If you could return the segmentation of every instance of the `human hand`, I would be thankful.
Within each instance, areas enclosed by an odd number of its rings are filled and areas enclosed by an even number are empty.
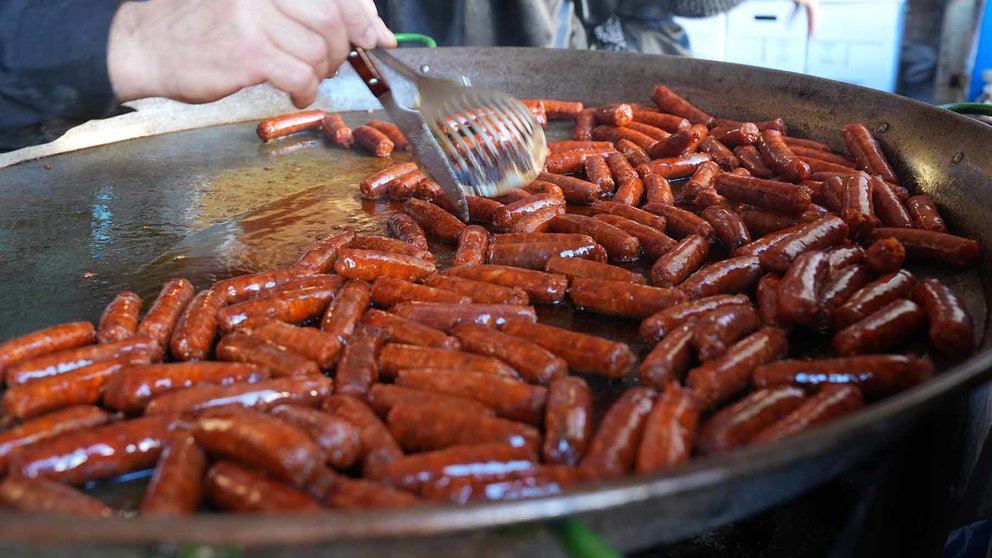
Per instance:
[[[320,81],[333,74],[346,59],[351,43],[364,48],[396,46],[395,38],[378,16],[373,0],[148,0],[143,2],[124,2],[111,23],[108,50],[108,72],[116,95],[122,101],[158,96],[194,103],[210,102],[236,92],[245,87],[266,82],[289,94],[295,106],[302,108],[316,100]]]
[[[797,10],[801,7],[805,8],[808,24],[808,34],[811,38],[815,33],[820,11],[820,0],[793,0]]]

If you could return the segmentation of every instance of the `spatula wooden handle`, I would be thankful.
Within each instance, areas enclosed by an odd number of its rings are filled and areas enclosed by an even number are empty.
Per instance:
[[[385,81],[372,62],[368,54],[365,50],[352,45],[352,49],[348,55],[348,61],[358,74],[366,85],[376,98],[380,98],[390,91],[390,87]]]

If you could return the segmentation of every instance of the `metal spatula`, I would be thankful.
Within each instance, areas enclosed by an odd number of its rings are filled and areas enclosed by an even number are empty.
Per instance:
[[[461,219],[467,222],[469,218],[465,195],[495,196],[509,189],[527,184],[540,172],[547,150],[546,140],[542,129],[529,109],[518,100],[504,93],[483,87],[463,85],[450,80],[426,76],[409,68],[386,51],[375,51],[375,56],[414,85],[419,93],[419,107],[405,107],[400,105],[367,52],[356,48],[349,53],[348,60],[371,91],[379,100],[393,121],[405,134],[415,155],[433,179],[441,186]]]

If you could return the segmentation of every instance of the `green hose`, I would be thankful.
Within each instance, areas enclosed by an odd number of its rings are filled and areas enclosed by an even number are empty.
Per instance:
[[[971,114],[988,116],[992,117],[992,104],[969,102],[961,102],[942,105],[942,108],[961,114]]]
[[[426,35],[415,33],[395,33],[396,40],[400,44],[417,42],[421,43],[430,48],[436,48],[438,43],[431,37]]]
[[[623,558],[622,554],[611,548],[609,544],[591,530],[583,523],[574,519],[569,519],[552,525],[552,531],[571,558]]]

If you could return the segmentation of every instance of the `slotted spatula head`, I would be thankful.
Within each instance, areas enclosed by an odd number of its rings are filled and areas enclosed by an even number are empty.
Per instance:
[[[419,99],[418,110],[400,106],[390,88],[364,51],[355,48],[349,56],[349,61],[407,138],[420,163],[445,192],[459,216],[466,222],[469,217],[464,195],[494,196],[513,188],[525,185],[534,179],[541,170],[547,149],[544,133],[530,110],[519,101],[506,94],[484,87],[463,85],[449,80],[424,76],[414,72],[386,52],[376,52],[377,56],[416,86]]]

